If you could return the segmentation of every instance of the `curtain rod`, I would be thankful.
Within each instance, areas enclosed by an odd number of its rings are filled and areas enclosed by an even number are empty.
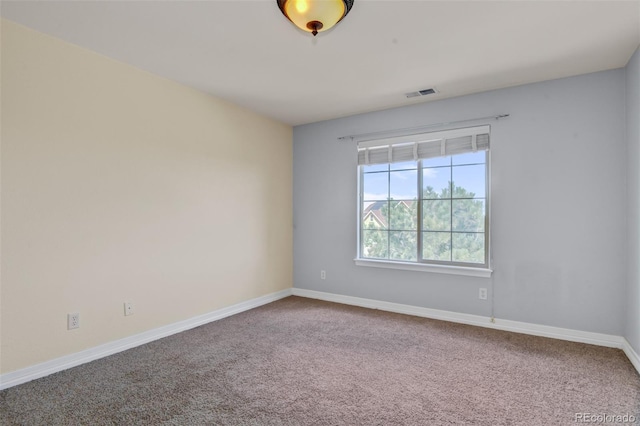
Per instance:
[[[506,118],[510,116],[510,114],[498,114],[500,115],[489,116],[470,119],[453,121],[449,122],[437,123],[415,127],[398,129],[360,134],[349,135],[338,137],[338,140],[350,139],[374,136],[379,136],[401,132],[405,132],[416,131],[430,128],[475,121],[491,119],[500,120],[498,119]]]

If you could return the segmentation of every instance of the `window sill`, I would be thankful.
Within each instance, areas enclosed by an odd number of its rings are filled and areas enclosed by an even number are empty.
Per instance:
[[[439,265],[393,261],[384,260],[362,259],[357,258],[353,260],[357,266],[362,266],[382,268],[416,271],[438,273],[478,277],[487,278],[491,277],[492,269],[455,266]]]

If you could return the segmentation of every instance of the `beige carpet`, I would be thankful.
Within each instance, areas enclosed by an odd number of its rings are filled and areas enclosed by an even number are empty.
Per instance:
[[[535,337],[292,297],[281,301],[0,392],[0,422],[4,425],[205,425],[536,425],[573,425],[577,413],[640,416],[640,377],[620,350]]]

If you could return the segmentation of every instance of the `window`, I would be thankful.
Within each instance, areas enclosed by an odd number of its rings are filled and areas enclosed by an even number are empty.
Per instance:
[[[470,128],[358,142],[359,194],[359,235],[358,260],[370,260],[413,263],[419,265],[442,265],[489,269],[488,216],[489,194],[488,175],[489,125]]]

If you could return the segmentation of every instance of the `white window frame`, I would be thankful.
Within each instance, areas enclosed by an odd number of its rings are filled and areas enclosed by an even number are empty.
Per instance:
[[[393,146],[405,147],[401,155],[411,155],[407,151],[407,144],[415,144],[413,151],[414,160],[418,168],[418,174],[422,174],[421,159],[442,156],[449,156],[476,151],[476,135],[483,132],[490,136],[490,125],[467,128],[409,135],[403,135],[390,138],[362,141],[358,141],[359,157],[357,184],[358,191],[357,204],[357,253],[354,261],[356,265],[362,266],[459,275],[488,278],[492,275],[491,262],[491,240],[490,236],[491,224],[491,196],[490,192],[491,184],[489,138],[486,142],[485,182],[485,264],[476,264],[458,263],[450,261],[433,261],[422,259],[418,249],[418,261],[406,261],[371,258],[365,258],[361,256],[362,244],[362,217],[363,177],[362,166],[367,165],[369,160],[368,152],[362,153],[367,149],[378,149],[379,154],[383,148],[388,147],[389,164],[393,162]],[[468,149],[462,152],[447,152],[447,141],[456,138],[472,136],[472,149]],[[416,158],[418,142],[430,144],[431,148],[441,147],[440,155],[430,152],[426,157]],[[418,217],[418,242],[421,238],[421,218]],[[419,188],[418,201],[419,203],[423,188]],[[379,159],[373,164],[386,164]]]

